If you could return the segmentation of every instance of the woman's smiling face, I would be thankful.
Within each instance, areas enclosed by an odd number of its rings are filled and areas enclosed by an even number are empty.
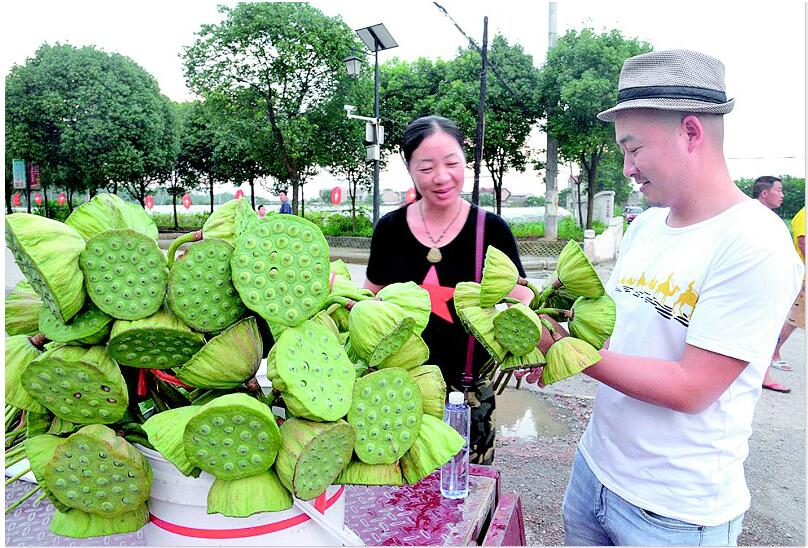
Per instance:
[[[408,170],[415,185],[425,201],[429,204],[441,207],[455,203],[461,193],[464,181],[465,157],[462,148],[455,138],[443,131],[439,130],[425,138],[413,152],[408,165]]]

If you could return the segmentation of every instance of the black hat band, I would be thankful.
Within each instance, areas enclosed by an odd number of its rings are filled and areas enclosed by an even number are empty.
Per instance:
[[[684,86],[645,86],[639,87],[624,88],[618,91],[617,103],[639,99],[682,99],[697,100],[719,104],[727,102],[726,93],[722,91],[704,88]]]

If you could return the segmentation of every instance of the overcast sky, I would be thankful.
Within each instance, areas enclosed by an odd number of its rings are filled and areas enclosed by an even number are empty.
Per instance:
[[[805,176],[805,50],[806,6],[802,1],[788,0],[761,3],[680,0],[666,2],[561,0],[557,2],[557,29],[560,37],[567,30],[588,26],[600,31],[617,28],[626,36],[647,40],[655,49],[690,48],[716,56],[726,64],[727,95],[737,98],[734,111],[727,116],[725,149],[732,177],[755,177],[764,173]],[[220,21],[217,4],[234,2],[142,0],[138,2],[21,0],[3,3],[0,61],[4,76],[13,64],[23,64],[43,42],[89,45],[130,57],[157,78],[162,92],[178,102],[192,98],[185,86],[180,55],[194,41],[201,25]],[[452,58],[467,42],[453,24],[430,0],[386,1],[319,0],[310,2],[328,15],[340,15],[352,29],[383,22],[400,46],[380,54],[380,59]],[[489,42],[497,32],[522,45],[539,67],[543,62],[548,44],[548,1],[502,1],[439,0],[463,31],[481,41],[483,16],[489,17]],[[392,170],[388,187],[408,187],[405,172]],[[512,177],[516,192],[537,180],[536,174]]]

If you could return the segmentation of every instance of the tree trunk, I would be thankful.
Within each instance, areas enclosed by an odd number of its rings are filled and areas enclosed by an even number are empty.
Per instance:
[[[586,229],[592,229],[594,198],[594,180],[595,170],[590,168],[587,172],[587,208]]]
[[[73,191],[72,189],[68,187],[67,198],[67,202],[70,214],[71,213],[73,212]]]
[[[118,184],[117,181],[115,182],[113,182],[113,187],[112,194],[116,194],[117,195],[118,188]]]
[[[13,189],[6,184],[5,200],[7,209],[7,214],[13,214],[12,203],[12,199]]]
[[[304,190],[304,186],[301,182],[300,187],[300,194],[301,198],[300,205],[301,217],[305,217],[305,205]]]
[[[210,203],[210,208],[211,214],[213,213],[214,209],[214,185],[213,178],[210,174],[208,175],[209,181]]]
[[[254,211],[255,209],[255,205],[254,184],[254,179],[252,176],[249,180],[251,199],[251,206]]]
[[[45,217],[50,218],[48,200],[47,187],[48,186],[43,184],[42,186],[44,199],[45,213]]]
[[[357,230],[356,219],[356,204],[355,206],[356,199],[356,195],[358,183],[354,182],[353,183],[349,182],[353,189],[350,196],[351,200],[351,211],[352,229],[355,235]]]
[[[177,230],[179,229],[178,219],[177,206],[177,197],[176,193],[172,193],[173,217],[174,215],[174,229]]]

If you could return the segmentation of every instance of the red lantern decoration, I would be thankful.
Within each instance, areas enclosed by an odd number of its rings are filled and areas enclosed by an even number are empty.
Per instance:
[[[60,206],[65,204],[67,199],[66,194],[64,193],[60,193],[57,198],[57,202]]]
[[[38,192],[34,197],[34,201],[36,204],[37,205],[41,205],[43,200],[41,195]]]
[[[147,195],[145,198],[144,203],[145,201],[145,207],[151,210],[153,208],[154,204],[154,200],[152,195]]]
[[[417,197],[416,193],[416,189],[414,187],[410,187],[412,188],[408,189],[405,195],[405,200],[407,204],[411,203],[415,201]]]
[[[192,202],[191,198],[189,194],[185,194],[182,198],[182,202],[185,208],[189,209],[192,204]]]
[[[21,197],[19,193],[15,193],[12,199],[12,203],[14,207],[19,207],[21,204]]]
[[[240,199],[244,196],[244,193],[242,189],[238,189],[235,193],[235,199],[239,200]]]
[[[330,200],[333,205],[340,205],[342,198],[342,188],[338,186],[333,188],[330,194]]]

